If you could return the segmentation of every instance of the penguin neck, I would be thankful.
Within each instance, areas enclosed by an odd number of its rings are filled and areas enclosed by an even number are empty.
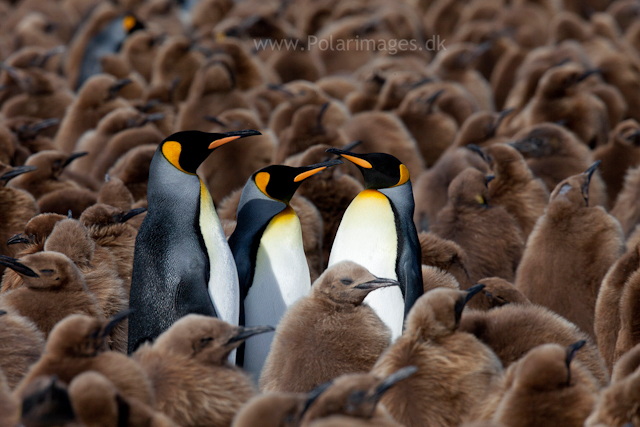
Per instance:
[[[185,191],[190,188],[200,188],[201,182],[199,177],[195,174],[188,174],[179,170],[169,162],[159,150],[157,150],[151,162],[149,173],[149,183],[147,191],[147,196],[149,207],[156,204],[160,204],[168,198],[175,200],[189,200],[200,197],[200,191]]]

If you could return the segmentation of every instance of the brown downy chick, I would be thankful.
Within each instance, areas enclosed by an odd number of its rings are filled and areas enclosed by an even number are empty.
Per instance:
[[[7,120],[6,124],[16,136],[19,146],[23,147],[29,155],[33,154],[40,151],[57,149],[48,134],[52,130],[57,131],[58,119],[49,119],[41,120],[29,117],[17,117],[12,119]]]
[[[619,305],[619,316],[620,328],[618,332],[613,359],[615,361],[637,344],[640,343],[640,326],[639,328],[636,314],[638,309],[638,300],[640,297],[640,273],[637,269],[629,278],[626,282],[620,296]]]
[[[413,71],[399,71],[392,73],[385,74],[385,80],[378,94],[376,103],[373,109],[380,111],[389,111],[394,110],[399,107],[403,100],[410,91],[425,84],[432,82],[436,78],[424,75],[426,74]]]
[[[467,118],[460,129],[453,144],[454,147],[463,147],[471,144],[482,147],[491,145],[496,143],[507,142],[506,137],[497,135],[497,131],[504,118],[513,113],[513,109],[507,109],[500,112],[480,111],[475,113]]]
[[[636,425],[640,422],[640,416],[637,403],[640,398],[638,394],[640,379],[640,372],[638,368],[640,360],[640,346],[635,346],[619,358],[614,367],[611,384],[601,392],[592,413],[585,422],[585,427],[594,427],[603,426],[620,427]]]
[[[637,59],[625,53],[616,51],[611,51],[596,60],[595,64],[601,72],[602,77],[604,81],[616,87],[626,102],[627,106],[627,117],[640,121],[640,102],[634,94],[637,90],[638,84],[640,84],[640,78],[638,74],[640,70],[640,64],[637,63]],[[639,25],[634,23],[633,27],[640,29]],[[615,122],[610,125],[615,127]],[[627,36],[631,35],[628,32]]]
[[[636,245],[633,246],[613,264],[603,279],[596,302],[595,311],[594,328],[599,350],[610,373],[615,362],[616,344],[621,325],[620,320],[621,298],[626,286],[630,279],[640,267],[640,248]]]
[[[119,79],[128,79],[132,81],[120,90],[119,95],[126,100],[132,101],[141,100],[146,88],[146,81],[138,73],[133,71],[129,63],[119,54],[108,54],[100,57],[101,73],[109,74]]]
[[[112,252],[96,244],[85,227],[79,220],[67,219],[57,223],[44,245],[45,252],[58,252],[67,256],[78,268],[82,274],[88,290],[96,299],[103,316],[107,318],[115,315],[128,307],[128,289],[125,285],[124,281],[118,274],[116,258]],[[114,328],[109,337],[109,345],[111,349],[118,351],[125,351],[127,340],[127,324],[126,319]]]
[[[105,181],[100,188],[98,196],[98,203],[108,205],[119,209],[126,210],[131,209],[134,202],[132,194],[120,179],[106,175],[105,177]]]
[[[347,374],[335,379],[309,407],[302,420],[302,424],[317,427],[341,426],[348,427],[362,426],[383,427],[400,426],[379,403],[382,396],[398,383],[414,374],[419,369],[415,366],[407,366],[396,371],[385,378],[381,379],[371,374]]]
[[[36,167],[30,166],[13,167],[0,163],[0,205],[4,207],[0,213],[0,254],[4,255],[15,256],[19,250],[14,246],[10,246],[6,243],[11,237],[21,232],[24,228],[30,219],[39,213],[38,207],[32,195],[25,191],[20,189],[5,186],[10,180],[22,174],[33,172]]]
[[[51,252],[40,252],[22,257],[20,261],[8,257],[0,256],[0,263],[18,273],[22,278],[24,286],[1,295],[0,300],[1,306],[10,308],[33,321],[43,333],[47,337],[56,323],[71,314],[79,313],[96,317],[101,315],[100,307],[94,295],[89,292],[81,273],[71,260],[61,253]]]
[[[640,198],[640,167],[628,169],[624,179],[623,187],[619,194],[613,207],[610,212],[620,223],[624,234],[626,238],[630,238],[640,220],[640,204],[637,203]]]
[[[1,370],[0,372],[0,425],[7,426],[15,426],[19,424],[20,420],[20,404],[18,400],[11,392],[11,388],[7,383]]]
[[[580,173],[587,169],[593,162],[593,157],[591,152],[574,134],[563,127],[552,123],[545,123],[524,129],[515,136],[516,140],[511,145],[522,154],[533,174],[545,183],[550,192],[562,181],[569,177]],[[607,206],[607,200],[606,187],[598,171],[592,178],[590,193],[590,199],[594,205]]]
[[[591,177],[600,162],[596,162],[586,172],[568,178],[559,184],[551,194],[549,204],[545,214],[538,222],[529,239],[516,275],[515,286],[533,303],[547,307],[571,321],[592,337],[595,337],[594,328],[595,305],[602,280],[611,266],[624,253],[624,238],[619,223],[601,207],[589,205],[589,188]]]
[[[418,235],[420,243],[422,258],[422,265],[432,266],[437,268],[450,274],[455,278],[461,289],[469,289],[473,284],[470,280],[466,265],[468,262],[468,258],[466,254],[460,246],[454,242],[439,237],[432,233],[422,232]]]
[[[75,315],[69,316],[57,324],[52,331],[45,346],[45,351],[39,361],[33,365],[26,376],[16,389],[15,393],[19,395],[24,391],[33,380],[43,375],[55,375],[64,383],[70,383],[74,377],[86,371],[96,371],[109,379],[126,399],[136,399],[147,405],[153,405],[154,399],[153,388],[141,367],[132,359],[121,353],[108,350],[107,337],[112,329],[128,315],[128,310],[110,319],[100,319],[83,315]]]
[[[59,189],[46,194],[38,200],[38,206],[41,212],[46,212],[63,214],[71,211],[71,217],[77,219],[84,210],[96,203],[97,200],[95,192],[85,189]]]
[[[36,200],[47,194],[57,190],[70,190],[79,189],[79,185],[73,181],[60,179],[61,175],[66,167],[76,159],[86,155],[86,152],[73,153],[69,155],[57,150],[43,151],[30,156],[25,164],[36,168],[31,173],[22,175],[13,180],[8,185],[11,187],[25,190],[32,194]]]
[[[232,61],[232,68],[234,72],[235,80],[237,86],[239,90],[244,91],[257,87],[265,83],[275,83],[277,80],[277,76],[272,76],[256,55],[252,53],[253,43],[249,49],[242,42],[232,37],[217,40],[210,46],[214,52],[212,58],[230,58]]]
[[[484,287],[477,297],[470,301],[468,305],[469,308],[485,311],[508,304],[530,305],[531,303],[513,284],[503,279],[496,277],[486,278],[479,281]]]
[[[440,157],[452,144],[458,131],[458,125],[453,117],[443,112],[435,105],[435,101],[444,93],[444,88],[428,96],[424,96],[418,91],[410,91],[395,112],[415,139],[427,167],[432,167]]]
[[[288,157],[302,152],[315,145],[322,144],[334,147],[339,147],[348,143],[345,135],[337,129],[325,126],[323,122],[324,117],[330,104],[326,103],[320,106],[312,105],[305,106],[300,108],[293,114],[291,126],[283,130],[279,137],[279,141],[274,151],[273,163],[278,164],[283,163]]]
[[[119,107],[125,107],[130,104],[118,95],[120,90],[130,83],[129,79],[117,80],[113,75],[99,74],[91,77],[82,85],[73,103],[69,106],[54,140],[55,144],[65,153],[70,153],[74,151],[77,142],[83,133],[96,127],[102,117]]]
[[[121,157],[108,172],[110,177],[116,177],[120,179],[130,191],[135,202],[142,200],[146,201],[147,188],[149,172],[149,167],[154,154],[157,150],[157,146],[151,144],[147,144],[134,148]]]
[[[153,344],[146,343],[135,352],[133,357],[142,367],[153,384],[156,395],[156,408],[183,427],[207,425],[212,426],[228,426],[241,406],[258,393],[250,377],[239,368],[231,365],[227,360],[229,354],[251,336],[272,331],[273,327],[265,326],[247,328],[231,325],[218,319],[200,315],[190,314],[177,321],[172,327],[159,336]]]
[[[580,83],[590,76],[594,74],[594,70],[585,71],[583,67],[573,64],[569,64],[559,67],[552,68],[543,75],[539,83],[534,97],[522,113],[525,127],[546,122],[566,121],[566,127],[572,131],[587,145],[592,148],[602,145],[606,143],[610,127],[606,106],[599,98],[584,89]]]
[[[398,117],[388,112],[374,111],[356,114],[342,128],[348,141],[362,140],[359,150],[366,153],[371,152],[381,152],[390,154],[402,160],[407,167],[411,177],[418,177],[425,167],[415,140]],[[360,178],[361,174],[357,173],[356,177]]]
[[[597,396],[595,380],[578,362],[571,363],[577,351],[586,343],[583,339],[565,348],[557,344],[547,344],[534,348],[509,369],[508,387],[492,419],[507,426],[518,427],[548,425],[557,425],[581,427],[593,409]]]
[[[470,167],[476,168],[486,174],[490,172],[486,162],[468,149],[458,148],[458,149],[446,151],[439,159],[434,166],[420,175],[417,179],[414,190],[415,206],[414,220],[418,230],[427,231],[436,221],[438,213],[448,204],[448,189],[452,181],[463,171]]]
[[[266,85],[255,87],[250,90],[245,92],[246,99],[258,115],[262,123],[269,123],[272,114],[278,105],[285,102],[289,98],[294,96],[294,94],[281,85],[268,84]]]
[[[535,178],[523,157],[517,150],[507,144],[496,144],[482,150],[478,153],[487,160],[493,172],[495,178],[488,183],[490,199],[493,204],[503,206],[517,221],[521,229],[524,241],[526,242],[539,217],[543,215],[549,199],[549,192],[541,179]]]
[[[4,345],[0,348],[0,371],[5,373],[6,378],[6,382],[9,388],[13,389],[27,373],[29,366],[36,362],[41,356],[44,349],[45,341],[43,333],[38,328],[31,320],[12,311],[0,310],[0,339]]]
[[[602,162],[600,166],[601,175],[606,185],[609,202],[614,205],[618,195],[622,189],[625,175],[629,169],[640,165],[640,125],[635,119],[628,119],[618,124],[611,132],[609,136],[609,140],[607,144],[596,149],[593,154],[594,159]]]
[[[437,288],[447,288],[457,290],[461,289],[454,276],[447,272],[436,267],[423,265],[421,267],[423,282],[423,292],[425,293]]]
[[[212,126],[205,116],[216,116],[230,109],[247,109],[251,106],[245,99],[243,94],[237,86],[235,71],[233,67],[232,59],[226,55],[216,55],[201,66],[194,77],[185,102],[180,105],[175,129],[179,131],[186,130],[195,130],[208,131]]]
[[[576,326],[550,310],[544,307],[532,304],[507,304],[487,311],[469,310],[462,319],[460,326],[460,330],[471,333],[492,349],[499,358],[505,368],[522,358],[528,351],[537,346],[548,343],[556,343],[562,346],[567,346],[578,340],[586,340],[587,344],[577,357],[596,379],[600,388],[608,385],[609,377],[597,347],[591,338]]]
[[[257,116],[253,111],[246,109],[231,109],[216,117],[207,117],[210,121],[208,132],[226,132],[247,129],[259,129],[263,134],[250,139],[240,139],[234,144],[227,144],[217,149],[216,156],[210,156],[204,161],[199,170],[210,191],[215,206],[235,190],[243,187],[249,178],[255,171],[267,166],[271,163],[272,154],[275,149],[277,142],[272,133],[263,128]]]
[[[52,425],[74,425],[76,419],[67,390],[67,385],[59,381],[55,375],[44,375],[35,379],[17,395],[21,400],[22,405],[21,414],[21,423],[26,427],[42,427]]]
[[[327,385],[325,384],[308,394],[290,393],[272,393],[258,394],[247,402],[237,413],[231,425],[233,427],[253,427],[259,425],[263,427],[295,427],[300,425],[301,418],[316,398],[325,390]]]
[[[124,397],[109,379],[99,373],[93,371],[89,371],[79,375],[72,380],[68,388],[68,393],[75,416],[77,421],[88,427],[109,426],[131,426],[166,427],[177,427],[177,424],[162,413],[154,411],[153,408],[133,398],[129,399]]]
[[[404,333],[380,358],[372,371],[376,376],[386,376],[402,367],[413,365],[418,366],[418,371],[382,396],[381,402],[397,421],[407,426],[440,425],[459,425],[474,405],[480,401],[492,382],[502,371],[501,363],[494,353],[472,335],[458,330],[462,312],[467,302],[482,289],[483,285],[477,285],[466,291],[442,288],[434,289],[419,298],[407,316]]]
[[[154,59],[152,75],[148,90],[151,91],[155,87],[159,87],[163,86],[170,87],[177,78],[177,84],[175,88],[172,92],[172,100],[174,104],[186,100],[192,82],[197,71],[201,66],[203,62],[203,54],[194,49],[194,43],[185,36],[175,36],[166,40],[160,47]]]
[[[142,76],[147,82],[151,82],[152,68],[154,59],[163,40],[163,36],[155,35],[150,31],[143,29],[134,32],[124,40],[120,53],[130,66],[134,70]]]
[[[288,310],[280,321],[261,375],[260,384],[262,390],[272,392],[307,392],[321,384],[345,373],[368,372],[373,366],[380,355],[390,343],[390,331],[370,307],[362,302],[371,291],[384,287],[400,285],[395,280],[377,278],[360,265],[350,262],[343,262],[325,271],[312,286],[311,294],[302,299]],[[320,345],[323,349],[323,355],[317,358],[312,350]]]
[[[468,168],[456,177],[449,186],[449,203],[439,213],[431,231],[439,237],[456,242],[468,256],[467,268],[470,280],[474,283],[485,277],[500,277],[509,281],[513,280],[524,249],[524,242],[517,222],[504,207],[491,204],[487,185],[490,179],[483,173],[473,168]]]

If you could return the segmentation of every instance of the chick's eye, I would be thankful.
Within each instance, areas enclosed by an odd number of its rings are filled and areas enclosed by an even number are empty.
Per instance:
[[[347,286],[352,284],[354,282],[350,279],[342,279],[340,280],[343,285],[347,285]]]

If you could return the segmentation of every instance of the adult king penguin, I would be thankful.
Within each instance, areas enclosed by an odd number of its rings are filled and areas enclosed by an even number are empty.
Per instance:
[[[304,180],[328,167],[341,164],[341,160],[332,160],[308,166],[294,167],[279,165],[267,166],[252,175],[243,189],[237,212],[237,227],[228,242],[236,262],[240,285],[242,304],[241,323],[248,327],[266,324],[276,326],[287,309],[299,299],[309,294],[311,287],[310,274],[304,251],[300,220],[288,202]],[[254,375],[257,381],[270,349],[273,335],[265,335],[246,342],[244,347],[243,368]],[[240,349],[238,364],[242,358]]]
[[[208,133],[197,131],[178,132],[168,137],[158,146],[150,165],[147,195],[148,211],[137,235],[134,256],[130,302],[130,306],[135,311],[130,315],[128,350],[130,354],[144,341],[154,339],[181,317],[190,313],[216,316],[229,323],[237,325],[239,321],[240,299],[236,267],[208,190],[196,174],[196,168],[217,148],[235,139],[261,134],[253,129],[226,133]]]
[[[421,250],[413,219],[414,201],[408,168],[392,155],[381,153],[358,154],[342,150],[331,148],[327,152],[339,155],[355,164],[362,172],[366,189],[359,193],[346,210],[339,226],[330,254],[328,266],[347,260],[360,264],[378,277],[394,279],[400,282],[400,287],[387,288],[376,290],[369,294],[364,301],[371,306],[381,319],[391,329],[393,341],[401,335],[404,318],[423,291],[421,267]]]

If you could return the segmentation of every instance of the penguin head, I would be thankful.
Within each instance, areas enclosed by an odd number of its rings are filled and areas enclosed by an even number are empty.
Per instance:
[[[76,419],[70,399],[64,384],[59,381],[56,375],[49,376],[40,376],[36,378],[27,385],[21,393],[22,400],[21,419],[24,426],[44,425],[66,425],[75,421]]]
[[[329,268],[317,279],[312,288],[314,294],[323,296],[339,304],[351,304],[356,306],[361,305],[367,295],[374,290],[391,286],[400,286],[399,282],[391,279],[379,278],[372,274],[365,268],[358,264],[348,261],[343,261]]]
[[[389,188],[402,185],[408,182],[410,178],[408,168],[394,156],[383,153],[378,153],[358,154],[334,148],[329,148],[327,152],[338,155],[348,160],[356,165],[360,170],[363,175],[366,189],[380,189]]]
[[[274,165],[268,166],[258,171],[250,178],[261,192],[268,197],[288,204],[298,188],[304,180],[329,167],[344,163],[339,160],[330,160],[312,165],[299,167],[293,167],[282,165]]]
[[[38,168],[35,166],[11,166],[0,163],[0,188],[4,187],[5,184],[10,180],[20,175],[30,172],[34,171]]]
[[[131,14],[126,14],[122,19],[122,26],[125,34],[129,35],[136,31],[140,30],[145,29],[145,25],[141,21]]]
[[[567,200],[574,205],[580,207],[589,207],[589,189],[591,180],[601,161],[597,160],[583,173],[569,177],[559,183],[550,195],[550,202],[560,198],[566,199]]]
[[[195,175],[197,169],[206,158],[217,148],[229,142],[240,138],[262,134],[254,130],[245,130],[222,133],[210,133],[192,130],[193,131],[183,131],[175,133],[166,138],[158,148],[161,152],[166,160],[179,170],[185,173]]]
[[[413,335],[417,335],[419,339],[425,340],[434,339],[450,335],[458,329],[463,310],[470,299],[478,293],[484,288],[484,284],[477,284],[466,290],[460,290],[445,288],[436,288],[426,293],[418,299],[408,314],[406,321],[406,333]]]
[[[0,264],[13,270],[22,277],[25,286],[30,289],[35,290],[54,290],[64,288],[70,290],[70,285],[74,285],[74,290],[83,290],[81,273],[75,265],[66,255],[56,252],[36,252],[36,253],[24,256],[19,260],[4,255],[0,255]]]
[[[571,363],[577,351],[585,345],[586,340],[580,340],[565,348],[558,344],[546,344],[535,347],[522,357],[515,367],[514,374],[514,386],[519,388],[532,389],[540,391],[550,391],[572,386],[571,375]]]
[[[268,326],[245,327],[232,325],[214,317],[195,314],[190,314],[181,318],[157,339],[154,345],[159,351],[168,351],[185,356],[206,364],[220,365],[225,363],[229,354],[246,340],[255,335],[273,331],[274,327]]]
[[[469,167],[459,174],[450,184],[448,190],[449,203],[458,208],[488,208],[489,195],[488,183],[495,177],[491,175],[486,176],[483,172],[471,167]]]
[[[621,146],[635,148],[640,147],[640,125],[635,119],[628,119],[618,124],[613,131],[613,141]]]

